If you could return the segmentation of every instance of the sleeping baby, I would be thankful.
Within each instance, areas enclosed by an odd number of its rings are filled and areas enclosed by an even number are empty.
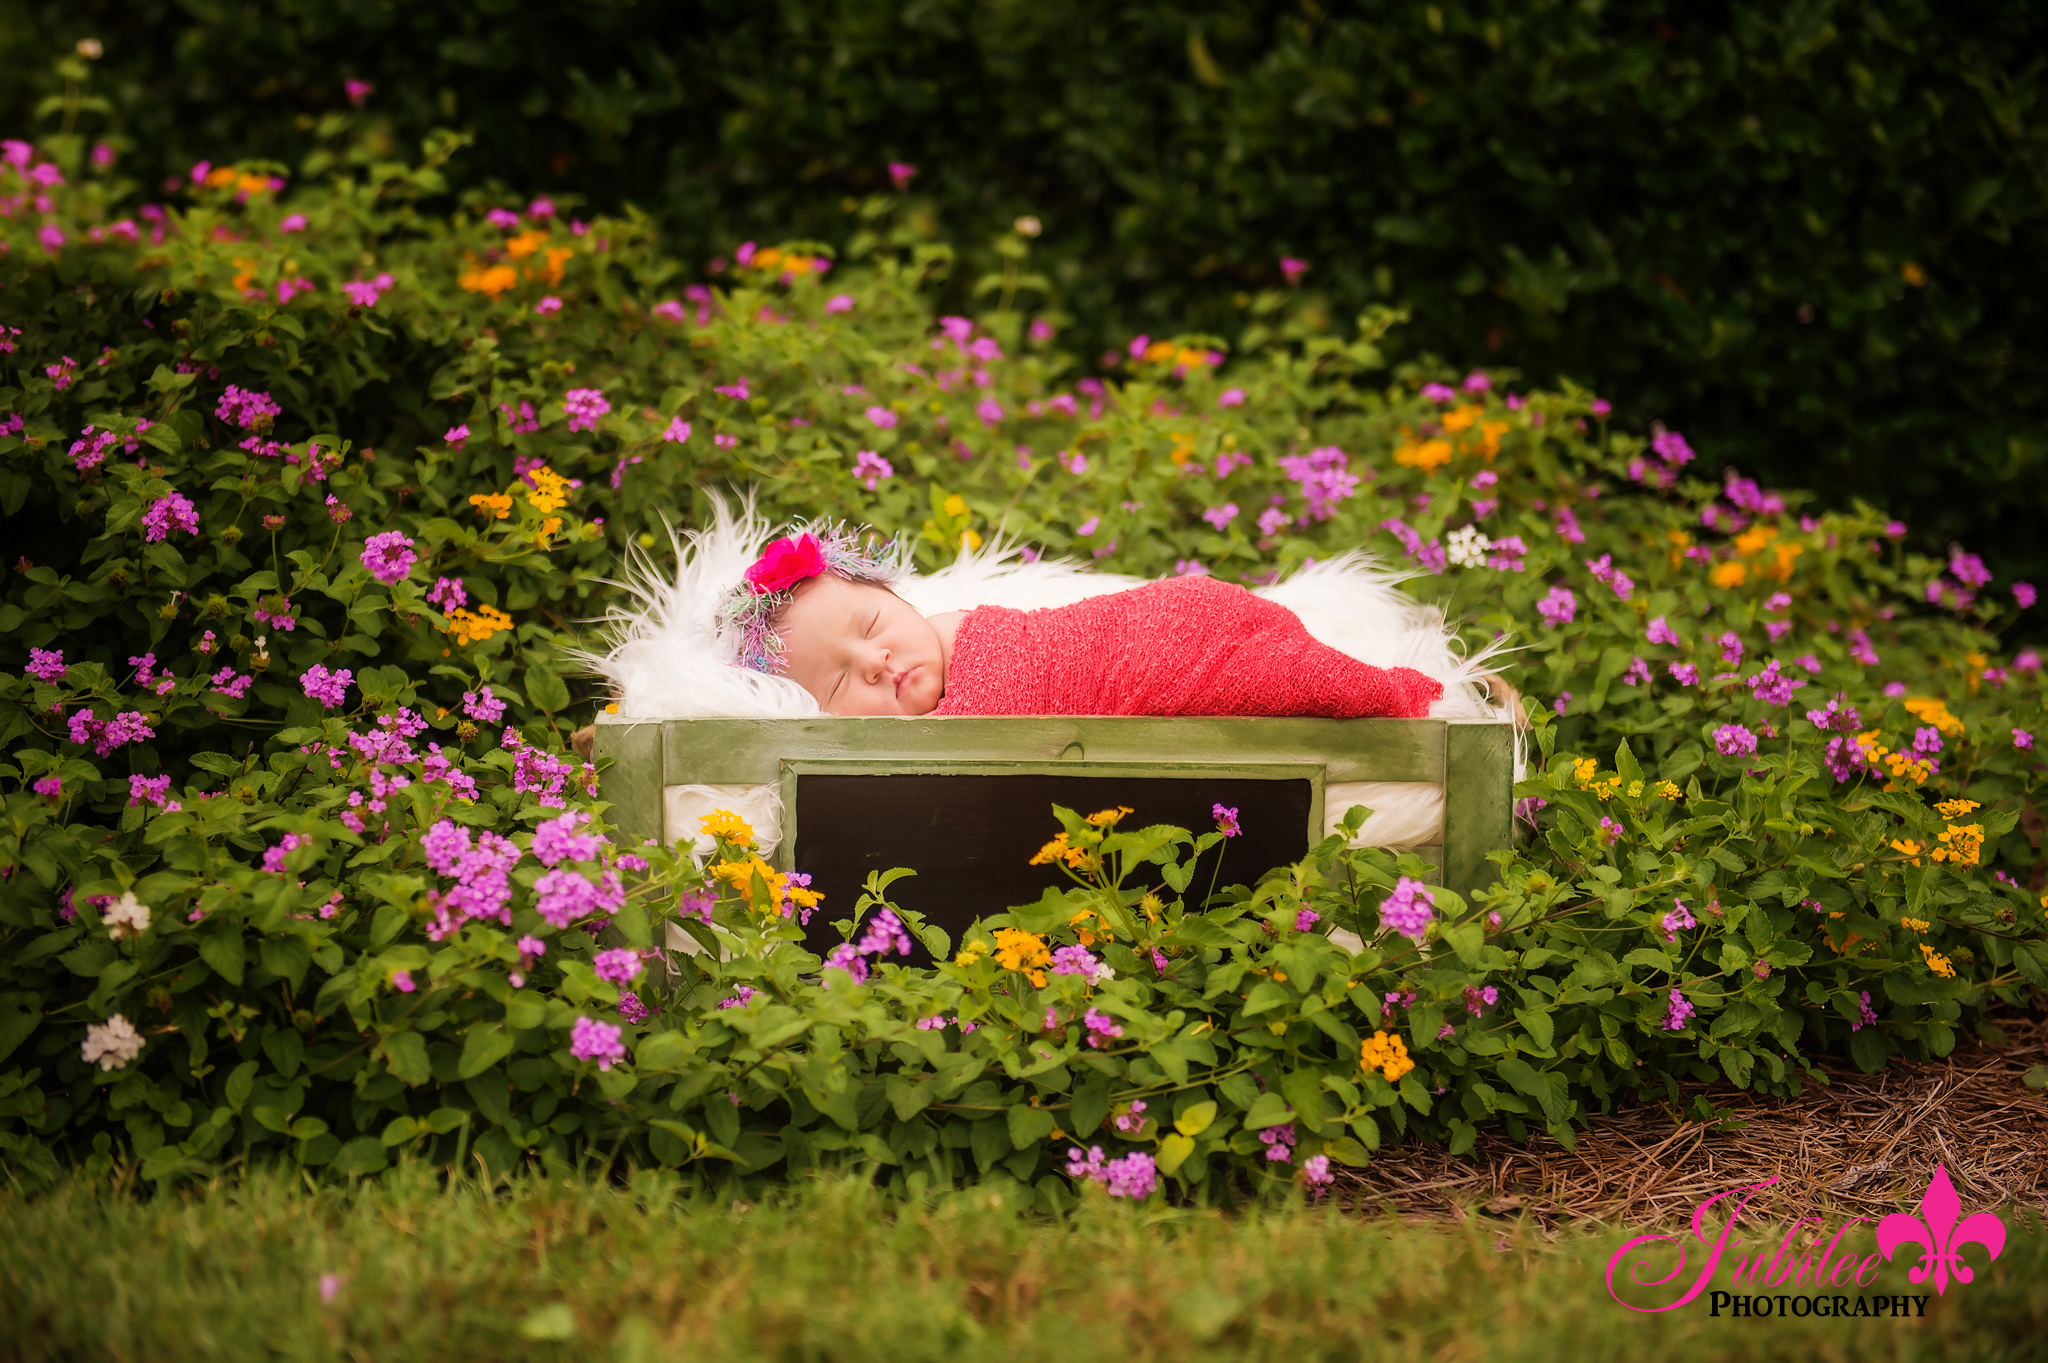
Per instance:
[[[1370,666],[1318,641],[1286,607],[1202,575],[1169,579],[1059,607],[1025,611],[992,605],[925,617],[890,589],[895,568],[837,527],[816,527],[772,542],[721,607],[722,620],[739,640],[739,664],[798,682],[828,714],[847,716],[1055,715],[1425,717],[1443,686],[1416,670]]]

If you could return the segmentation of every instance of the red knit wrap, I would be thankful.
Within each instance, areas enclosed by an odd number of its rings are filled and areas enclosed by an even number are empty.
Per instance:
[[[1442,685],[1411,668],[1384,669],[1364,664],[1315,640],[1293,613],[1242,588],[1203,577],[1182,577],[1055,608],[1024,611],[987,605],[968,612],[959,626],[937,715],[1051,715],[1425,717]]]

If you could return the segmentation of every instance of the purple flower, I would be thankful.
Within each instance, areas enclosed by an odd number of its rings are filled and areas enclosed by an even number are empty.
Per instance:
[[[842,969],[848,972],[854,984],[861,984],[867,980],[869,972],[867,962],[852,942],[844,942],[832,949],[823,963],[825,967]]]
[[[425,596],[431,604],[446,612],[466,607],[468,599],[464,583],[458,578],[441,576]]]
[[[632,983],[646,969],[638,951],[627,948],[620,948],[597,953],[592,960],[593,970],[599,979],[620,986]]]
[[[1859,1004],[1859,1018],[1851,1023],[1852,1032],[1860,1030],[1865,1026],[1875,1026],[1879,1020],[1872,1006],[1870,992],[1861,990]]]
[[[2035,605],[2037,598],[2036,588],[2031,584],[2023,582],[2013,583],[2012,591],[2016,604],[2023,609],[2028,609]]]
[[[1722,725],[1714,731],[1713,740],[1717,751],[1724,756],[1742,756],[1753,755],[1757,750],[1757,736],[1744,725]]]
[[[851,295],[842,293],[833,296],[825,303],[825,311],[829,314],[838,314],[850,312],[854,309],[855,301]]]
[[[488,683],[480,686],[477,692],[465,692],[463,697],[464,713],[481,724],[495,725],[503,718],[507,702],[496,697]]]
[[[1091,1007],[1086,1012],[1083,1019],[1089,1045],[1093,1048],[1099,1048],[1105,1040],[1120,1038],[1123,1034],[1123,1028],[1110,1017]]]
[[[572,811],[556,819],[542,822],[534,833],[531,850],[536,859],[546,866],[553,867],[564,861],[589,862],[598,860],[609,840],[602,835],[582,833],[579,829],[590,820],[590,815],[583,811]]]
[[[1895,699],[1905,696],[1907,689],[1904,683],[1895,681],[1886,684],[1882,689],[1883,694],[1888,698]]]
[[[905,189],[918,172],[917,167],[904,162],[892,161],[887,165],[888,172],[895,188],[900,192]]]
[[[1512,535],[1492,540],[1487,566],[1497,571],[1510,572],[1520,572],[1524,570],[1528,548],[1519,536]]]
[[[403,970],[393,971],[390,981],[393,987],[400,992],[409,994],[416,991],[417,985],[409,971]]]
[[[1212,817],[1216,820],[1219,832],[1226,838],[1236,837],[1240,834],[1239,811],[1238,807],[1226,807],[1217,802],[1212,807]]]
[[[178,803],[167,798],[172,778],[167,774],[151,778],[132,773],[129,779],[130,787],[129,806],[152,805],[170,812],[176,812]]]
[[[1259,1139],[1268,1147],[1265,1153],[1266,1160],[1270,1162],[1291,1162],[1294,1144],[1299,1140],[1293,1123],[1278,1126],[1265,1128],[1258,1133]]]
[[[1321,915],[1310,909],[1304,907],[1298,910],[1295,920],[1294,927],[1297,932],[1306,932],[1311,930],[1320,919]]]
[[[543,874],[534,884],[536,911],[556,928],[565,928],[580,920],[614,913],[624,904],[625,898],[622,884],[616,871],[607,870],[600,872],[600,883],[566,867],[560,867]]]
[[[173,491],[157,499],[141,516],[146,542],[161,542],[167,538],[172,529],[178,529],[192,535],[199,532],[199,524],[194,505],[180,493]]]
[[[560,310],[562,306],[562,301],[559,297],[551,296],[545,296],[536,303],[534,310],[536,314],[543,316],[550,315]]]
[[[1781,675],[1780,666],[1776,659],[1772,659],[1758,672],[1745,680],[1755,699],[1767,705],[1782,706],[1790,704],[1793,698],[1793,691],[1807,684],[1804,680],[1794,681]]]
[[[1675,432],[1668,431],[1659,426],[1655,430],[1651,444],[1654,452],[1670,466],[1677,467],[1689,462],[1694,458],[1694,454],[1683,436]]]
[[[1458,396],[1455,389],[1447,385],[1432,382],[1422,387],[1420,395],[1424,400],[1442,403],[1455,402]]]
[[[345,282],[341,288],[353,305],[365,308],[375,308],[382,293],[392,288],[395,282],[394,277],[388,272],[383,272],[369,280],[357,280]]]
[[[1353,495],[1362,479],[1348,470],[1348,457],[1338,445],[1312,448],[1306,456],[1282,456],[1277,462],[1287,477],[1298,485],[1308,504],[1303,518],[1310,521],[1324,521],[1335,515],[1337,505]]]
[[[281,408],[272,400],[267,392],[256,392],[229,385],[216,406],[216,418],[231,422],[244,430],[267,430],[274,418],[281,414]]]
[[[372,536],[367,540],[360,556],[361,565],[381,584],[392,585],[406,577],[415,563],[414,542],[400,531],[392,530]]]
[[[1949,565],[1949,572],[1968,589],[1977,589],[1990,584],[1993,576],[1985,567],[1981,558],[1976,555],[1964,553],[1959,546],[1952,546]]]
[[[1683,1031],[1696,1010],[1678,988],[1674,987],[1669,991],[1667,1012],[1661,1024],[1666,1031]]]
[[[450,445],[460,449],[471,433],[469,427],[465,424],[459,424],[447,429],[443,439]]]
[[[1631,686],[1648,685],[1651,681],[1651,671],[1646,661],[1637,655],[1621,678],[1624,684]]]
[[[1300,1175],[1303,1184],[1309,1188],[1319,1197],[1335,1180],[1330,1168],[1330,1157],[1325,1154],[1317,1154],[1306,1159],[1301,1166]]]
[[[892,464],[874,451],[862,450],[857,452],[853,472],[856,481],[861,481],[868,490],[874,491],[880,481],[892,477],[894,472]]]
[[[1240,508],[1233,502],[1227,502],[1218,506],[1213,507],[1202,513],[1202,519],[1208,522],[1219,532],[1225,530],[1238,515]]]
[[[906,956],[911,953],[912,943],[908,933],[893,911],[882,907],[867,921],[865,934],[852,946],[863,956],[888,954],[891,950]]]
[[[1434,897],[1423,882],[1403,876],[1381,904],[1380,915],[1383,926],[1420,943],[1435,912]]]
[[[885,430],[894,428],[898,423],[898,415],[888,408],[880,405],[872,405],[865,409],[864,415],[876,428]]]
[[[2029,731],[2014,727],[2011,731],[2012,744],[2014,748],[2025,751],[2033,749],[2035,742],[2034,737]]]
[[[1667,673],[1682,686],[1690,686],[1697,685],[1699,681],[1699,674],[1696,666],[1689,663],[1674,662],[1667,665]]]
[[[627,1023],[636,1025],[644,1021],[651,1015],[651,1011],[633,991],[622,989],[619,996],[618,1011],[622,1019]]]
[[[62,792],[62,778],[57,775],[49,775],[39,779],[33,783],[33,789],[36,795],[55,800]]]
[[[1696,927],[1696,920],[1682,900],[1674,899],[1674,908],[1663,916],[1662,925],[1668,941],[1675,941],[1677,931]]]
[[[564,411],[568,419],[568,430],[572,432],[583,430],[595,430],[599,419],[611,411],[611,406],[601,390],[596,388],[569,389],[564,398]]]
[[[360,108],[375,87],[373,83],[351,78],[344,81],[345,94],[354,107]]]
[[[30,647],[30,661],[27,671],[46,683],[54,684],[64,678],[66,667],[62,650],[47,650]]]
[[[1217,404],[1219,408],[1242,406],[1246,400],[1246,394],[1242,388],[1233,387],[1225,390],[1219,396]]]
[[[1654,645],[1677,646],[1680,642],[1678,637],[1668,624],[1665,616],[1658,616],[1649,621],[1646,631],[1646,641]]]
[[[308,697],[319,702],[327,709],[335,709],[343,703],[346,690],[352,679],[352,670],[341,669],[330,672],[324,665],[315,665],[301,676],[302,689]]]
[[[1574,620],[1578,603],[1575,594],[1567,587],[1553,586],[1545,599],[1537,603],[1537,611],[1552,627],[1560,627]]]
[[[1052,973],[1059,975],[1078,976],[1091,983],[1096,982],[1097,976],[1107,968],[1085,947],[1078,944],[1058,947],[1053,954]]]
[[[579,1061],[596,1061],[600,1069],[608,1071],[612,1064],[625,1061],[626,1053],[621,1041],[622,1029],[618,1026],[602,1022],[580,1015],[572,1025],[571,1056]]]

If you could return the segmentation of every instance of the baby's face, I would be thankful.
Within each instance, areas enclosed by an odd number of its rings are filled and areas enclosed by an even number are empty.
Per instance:
[[[777,624],[785,648],[785,673],[812,694],[826,713],[848,716],[925,715],[935,708],[944,694],[946,654],[939,635],[931,622],[886,588],[847,581],[829,573],[802,582]]]

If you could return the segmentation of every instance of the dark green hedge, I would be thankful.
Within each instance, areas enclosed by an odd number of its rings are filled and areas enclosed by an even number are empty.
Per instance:
[[[1170,320],[1236,335],[1244,293],[1274,280],[1283,251],[1313,263],[1306,280],[1343,316],[1372,301],[1408,303],[1407,347],[1594,384],[1632,423],[1667,420],[1708,457],[1767,477],[1872,496],[1912,521],[1924,548],[1958,538],[2038,577],[2048,565],[2030,529],[2048,510],[2042,307],[2048,141],[2037,122],[2048,11],[2030,2],[1603,6],[1520,0],[1432,5],[969,3],[794,5],[616,0],[283,0],[262,5],[0,0],[0,125],[14,132],[61,119],[35,103],[62,90],[49,55],[85,35],[107,44],[101,81],[133,165],[154,177],[200,160],[265,154],[296,165],[319,114],[345,105],[344,77],[366,78],[402,152],[441,123],[478,132],[456,173],[656,210],[682,256],[704,259],[749,235],[846,240],[857,197],[887,187],[887,160],[916,163],[930,231],[982,249],[1021,212],[1039,215],[1057,303],[1093,349]]]

